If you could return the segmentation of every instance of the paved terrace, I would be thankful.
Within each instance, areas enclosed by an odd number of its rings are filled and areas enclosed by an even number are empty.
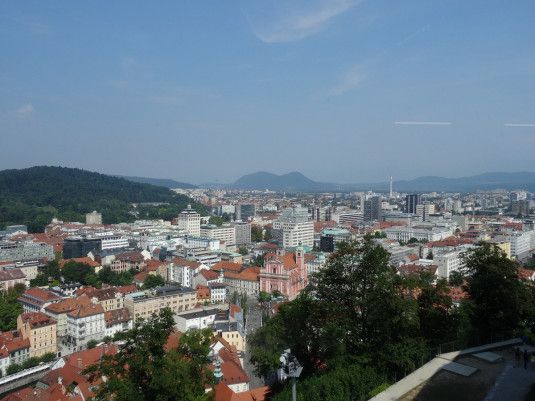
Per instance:
[[[463,364],[463,357],[473,357],[480,360],[482,364],[493,365],[495,370],[500,369],[498,376],[494,378],[486,390],[485,401],[509,400],[524,400],[525,396],[535,381],[535,372],[530,369],[515,368],[513,348],[518,346],[522,352],[526,350],[530,353],[535,351],[535,347],[523,345],[520,339],[505,341],[448,353],[439,355],[429,362],[372,399],[374,401],[391,401],[401,399],[413,399],[406,395],[419,386],[425,387],[430,379],[441,371],[448,371],[459,377],[469,378],[480,370],[468,364]],[[490,351],[510,348],[510,352],[495,353]],[[456,385],[455,380],[451,380],[452,389]],[[416,391],[414,399],[418,399]]]

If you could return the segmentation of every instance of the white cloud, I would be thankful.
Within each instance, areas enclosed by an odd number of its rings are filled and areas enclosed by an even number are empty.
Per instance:
[[[291,10],[286,1],[274,4],[275,9],[265,10],[266,13],[278,12],[282,16],[270,18],[265,22],[259,22],[260,18],[255,18],[255,23],[251,22],[251,28],[256,36],[265,43],[274,43],[298,41],[316,33],[323,29],[328,21],[337,16],[343,13],[365,0],[331,0],[315,1],[309,0],[296,7],[295,4]],[[262,18],[266,15],[262,12]]]
[[[360,85],[364,81],[365,77],[362,66],[359,64],[347,72],[342,78],[339,84],[331,90],[329,94],[333,96],[341,95],[354,89]]]
[[[29,118],[34,114],[35,110],[32,104],[26,104],[18,109],[15,113],[18,118],[23,120]]]

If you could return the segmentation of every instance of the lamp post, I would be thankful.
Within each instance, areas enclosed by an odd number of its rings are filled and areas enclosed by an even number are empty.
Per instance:
[[[283,370],[287,376],[292,378],[292,401],[296,401],[296,380],[300,375],[303,369],[295,356],[291,354],[291,349],[287,349],[280,355],[280,360]]]

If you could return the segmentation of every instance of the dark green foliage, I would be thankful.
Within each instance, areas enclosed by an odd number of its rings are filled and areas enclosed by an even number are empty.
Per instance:
[[[36,366],[43,362],[45,363],[54,361],[57,357],[55,353],[46,353],[40,357],[31,357],[26,360],[21,364],[10,364],[6,372],[8,375],[16,373],[25,369],[28,369]]]
[[[19,170],[5,170],[0,173],[0,231],[8,225],[19,224],[26,224],[30,232],[43,232],[46,225],[55,217],[64,221],[85,221],[85,214],[94,210],[101,212],[105,224],[133,221],[136,217],[132,213],[132,203],[153,202],[166,202],[170,204],[166,207],[156,206],[138,207],[139,218],[163,218],[167,220],[177,216],[188,204],[189,198],[183,195],[178,195],[167,188],[146,184],[136,183],[122,179],[78,169],[42,166]],[[198,204],[194,206],[199,209],[205,214],[204,208]]]
[[[154,288],[158,286],[162,286],[165,285],[165,281],[162,276],[155,274],[157,275],[149,275],[145,281],[142,287],[142,289],[147,289]]]
[[[138,271],[134,269],[130,269],[129,271],[119,273],[112,271],[110,267],[106,266],[107,267],[102,268],[97,275],[98,281],[114,286],[123,286],[132,284],[133,278],[138,272]]]
[[[507,257],[505,253],[495,245],[485,243],[465,253],[464,260],[467,273],[465,290],[469,293],[469,298],[465,299],[462,304],[463,310],[470,322],[473,336],[471,340],[481,343],[489,342],[504,338],[519,332],[525,320],[533,321],[533,306],[534,302],[533,291],[518,279],[518,265]]]
[[[21,303],[17,301],[18,297],[22,294],[20,286],[15,288],[11,288],[6,291],[0,291],[0,332],[12,330],[15,330],[17,326],[17,318],[19,314],[23,313],[23,308]]]
[[[242,255],[247,255],[248,253],[248,249],[245,247],[240,247],[239,249],[239,253]]]
[[[64,264],[61,273],[63,277],[65,283],[81,283],[87,286],[86,277],[90,279],[91,275],[95,275],[94,268],[87,264],[78,262],[71,260]]]
[[[251,361],[255,364],[256,374],[262,374],[279,366],[279,356],[283,349],[290,348],[303,367],[302,379],[321,375],[340,375],[344,369],[370,369],[384,376],[393,377],[407,371],[414,370],[428,354],[427,344],[420,332],[419,307],[416,301],[405,296],[405,285],[403,280],[389,264],[389,254],[381,247],[375,245],[369,236],[362,244],[346,243],[340,244],[339,252],[332,257],[325,268],[312,277],[310,285],[293,301],[279,306],[279,312],[251,337]],[[343,389],[344,385],[337,382],[333,387],[340,386],[340,392],[333,390],[331,399],[351,399]],[[365,394],[386,380],[370,380],[369,387],[363,390]]]
[[[461,286],[464,282],[464,278],[463,274],[459,271],[452,271],[450,274],[449,281],[449,285],[454,286]]]
[[[261,242],[263,239],[263,229],[260,227],[256,225],[252,225],[251,228],[251,240],[254,242]]]
[[[323,376],[313,376],[297,383],[297,388],[298,400],[309,401],[338,401],[342,400],[349,401],[353,400],[358,401],[369,399],[373,390],[382,384],[382,378],[371,367],[362,367],[358,365],[351,365],[346,367],[341,367]],[[283,390],[272,398],[273,401],[283,401],[291,399],[291,387],[289,382]]]
[[[108,400],[111,396],[116,401],[159,400],[191,400],[200,401],[212,399],[212,394],[205,394],[205,385],[213,384],[213,374],[205,369],[212,333],[210,329],[189,331],[180,337],[178,347],[166,352],[164,347],[173,329],[174,321],[172,311],[168,308],[162,310],[158,315],[154,315],[144,324],[137,322],[132,330],[125,333],[118,333],[114,338],[125,342],[120,351],[114,355],[104,355],[99,364],[89,366],[84,371],[92,382],[105,375],[107,380],[101,383],[96,392],[95,400]]]
[[[224,222],[222,218],[222,217],[213,215],[215,216],[210,216],[208,223],[211,224],[218,226],[222,226],[222,225]]]
[[[47,263],[45,272],[39,273],[34,279],[30,280],[30,287],[41,286],[46,286],[50,284],[54,281],[58,281],[59,282],[61,278],[61,274],[58,262],[57,260],[52,260]]]
[[[260,254],[262,255],[257,256],[254,261],[253,264],[255,266],[262,267],[264,264],[265,254]]]
[[[88,341],[87,344],[87,349],[90,349],[95,348],[98,343],[98,341],[93,339],[93,340]]]

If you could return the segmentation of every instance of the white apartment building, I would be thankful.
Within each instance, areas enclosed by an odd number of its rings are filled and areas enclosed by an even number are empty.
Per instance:
[[[104,317],[105,313],[103,307],[99,304],[94,304],[90,304],[81,306],[78,308],[67,314],[67,338],[77,347],[82,346],[93,340],[100,341],[105,335],[105,330],[106,326]]]
[[[196,236],[200,236],[200,228],[201,218],[199,214],[195,209],[192,209],[190,204],[188,204],[188,207],[179,214],[178,219],[178,226],[179,230],[185,230],[189,235]]]
[[[273,229],[277,234],[282,243],[282,248],[287,248],[300,246],[307,246],[312,248],[314,245],[314,222],[308,220],[308,209],[299,205],[284,209],[280,218],[273,223]]]
[[[200,235],[209,238],[217,239],[225,242],[226,248],[227,249],[235,247],[236,243],[236,234],[235,227],[227,224],[218,227],[218,226],[211,224],[206,225],[201,225],[200,230]]]
[[[437,277],[442,278],[449,279],[450,275],[453,271],[458,271],[462,269],[464,265],[460,256],[462,252],[453,252],[439,255],[433,257],[433,264],[438,265],[437,272]]]
[[[393,239],[399,241],[408,242],[409,239],[413,237],[421,241],[438,241],[452,236],[452,231],[448,229],[442,228],[438,228],[434,227],[427,229],[426,227],[425,229],[401,226],[397,226],[395,227],[387,228],[382,231],[387,235],[387,239]]]
[[[101,250],[103,251],[112,249],[127,248],[129,245],[128,238],[120,234],[117,234],[113,232],[98,232],[93,235],[101,240]]]
[[[519,259],[528,254],[531,249],[531,236],[530,232],[518,232],[510,234],[509,236],[504,236],[503,239],[511,244],[511,258]]]

